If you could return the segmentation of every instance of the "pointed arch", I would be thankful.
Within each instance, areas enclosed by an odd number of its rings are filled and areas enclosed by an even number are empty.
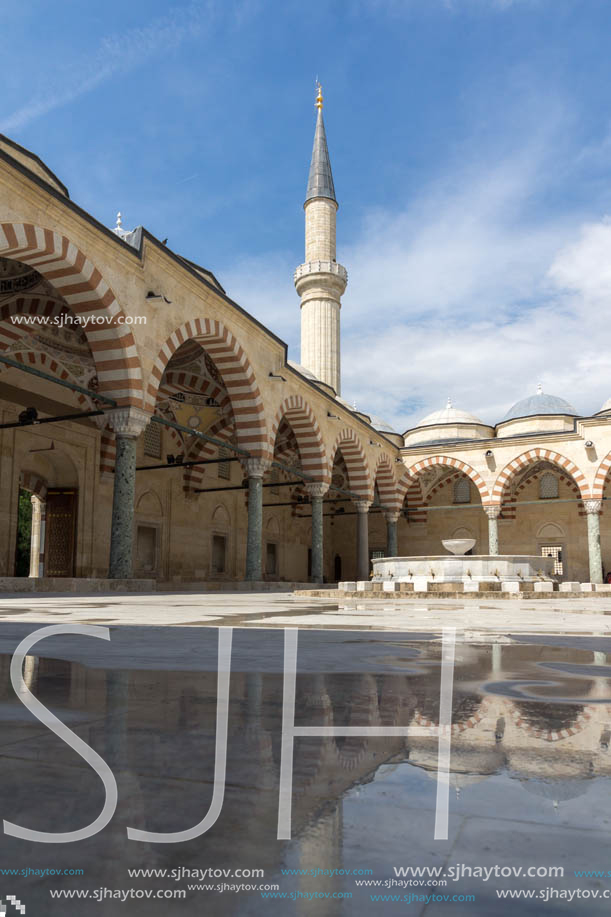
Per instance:
[[[317,481],[327,483],[331,480],[322,436],[317,420],[310,405],[299,395],[293,395],[286,398],[279,407],[273,422],[270,434],[269,452],[273,454],[277,434],[283,417],[288,421],[297,439],[303,472],[310,475]]]
[[[592,490],[592,499],[602,499],[604,495],[604,491],[611,464],[611,453],[610,451],[600,463],[597,469]]]
[[[499,474],[494,485],[492,497],[492,502],[497,505],[502,504],[509,482],[523,469],[536,462],[545,461],[552,463],[562,471],[569,474],[574,480],[579,490],[582,499],[590,499],[590,493],[586,478],[582,471],[569,459],[557,452],[541,448],[535,448],[524,453],[509,462]]]
[[[4,303],[0,308],[0,351],[5,350],[16,342],[22,340],[27,339],[27,335],[37,330],[37,324],[11,322],[9,320],[15,316],[39,317],[51,321],[71,312],[66,304],[48,296],[21,296]]]
[[[468,464],[452,457],[440,455],[435,455],[417,462],[406,470],[406,476],[413,479],[431,467],[440,465],[463,472],[468,477],[469,477],[478,490],[482,505],[489,505],[492,501],[491,496],[485,482],[479,473]]]
[[[374,486],[377,484],[381,502],[384,507],[394,512],[400,511],[402,502],[399,492],[398,484],[395,478],[391,461],[388,455],[383,454],[379,456],[376,466],[374,478]]]
[[[27,223],[0,223],[0,256],[16,260],[31,266],[50,282],[75,315],[90,320],[83,328],[88,341],[96,367],[100,393],[116,399],[120,405],[142,406],[143,391],[141,366],[133,335],[126,323],[126,318],[113,293],[98,269],[73,242],[59,233]]]
[[[233,409],[238,445],[255,457],[267,458],[269,453],[263,402],[250,362],[242,347],[230,331],[216,320],[196,318],[187,322],[171,334],[160,350],[150,375],[146,393],[146,408],[153,410],[165,369],[173,355],[183,343],[191,339],[199,341],[204,347],[216,366],[224,384]]]
[[[75,385],[78,384],[72,374],[61,364],[52,357],[43,351],[31,350],[11,352],[10,358],[28,367],[39,368],[48,374],[57,376],[61,380]],[[97,407],[92,399],[80,392],[72,392],[83,410],[97,410]],[[0,363],[0,374],[13,368],[5,364]]]
[[[424,508],[424,497],[422,489],[422,483],[420,477],[412,478],[404,471],[398,484],[398,490],[401,504],[401,508],[407,499],[407,519],[410,524],[423,523],[427,521],[427,514]]]
[[[345,427],[338,435],[330,454],[329,467],[329,476],[331,476],[333,464],[337,452],[341,451],[348,473],[350,490],[360,496],[364,500],[371,501],[373,496],[373,489],[369,467],[361,441],[351,429]]]

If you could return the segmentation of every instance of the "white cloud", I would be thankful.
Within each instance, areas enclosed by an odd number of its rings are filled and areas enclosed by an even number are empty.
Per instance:
[[[177,47],[188,38],[196,37],[213,16],[215,6],[212,0],[207,0],[180,7],[175,7],[165,16],[157,18],[145,26],[128,30],[120,34],[108,36],[101,39],[96,49],[62,65],[57,63],[50,75],[45,71],[45,85],[38,90],[19,108],[0,120],[0,132],[18,130],[35,119],[71,102],[96,88],[113,77],[129,73],[156,54],[166,54],[170,50]]]

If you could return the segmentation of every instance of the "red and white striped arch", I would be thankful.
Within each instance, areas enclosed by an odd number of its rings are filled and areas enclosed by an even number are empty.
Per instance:
[[[469,465],[462,461],[452,457],[439,455],[435,455],[420,461],[408,468],[402,481],[403,487],[408,479],[414,479],[431,467],[439,465],[462,472],[469,477],[478,490],[482,504],[487,505],[492,502],[491,497],[485,482],[479,473]]]
[[[112,291],[97,268],[74,243],[59,233],[30,224],[0,222],[0,256],[17,260],[34,268],[51,283],[75,315],[93,320],[82,328],[89,342],[96,368],[100,393],[113,398],[121,405],[142,406],[142,376],[140,362],[133,336],[125,322],[125,316]]]
[[[159,387],[159,394],[169,396],[188,391],[203,396],[215,399],[219,404],[222,411],[233,415],[231,401],[228,396],[226,390],[211,380],[190,373],[179,371],[166,371]]]
[[[20,363],[27,367],[37,368],[45,372],[73,385],[78,384],[72,374],[61,364],[45,352],[30,350],[26,351],[11,352],[10,359]],[[73,393],[83,411],[96,410],[97,408],[91,398],[77,391]],[[10,370],[10,366],[0,363],[0,373]]]
[[[213,361],[221,377],[231,403],[235,423],[238,446],[256,457],[268,457],[269,451],[263,401],[248,357],[232,333],[219,322],[215,320],[197,318],[189,321],[173,332],[161,349],[151,372],[146,394],[146,407],[153,411],[166,366],[172,356],[184,342],[194,338],[202,344]]]
[[[58,318],[63,314],[68,314],[70,311],[66,304],[46,296],[21,296],[3,305],[0,309],[0,350],[4,350],[18,341],[23,339],[40,328],[33,320],[31,324],[11,321],[14,316],[23,316],[27,318],[43,317],[50,320]]]
[[[369,468],[361,441],[351,429],[345,427],[339,434],[330,453],[329,476],[331,476],[333,463],[337,452],[340,451],[344,459],[348,473],[349,489],[361,497],[363,501],[371,501],[373,497],[373,488]]]
[[[196,438],[185,454],[185,461],[194,460],[204,460],[217,456],[219,447],[214,444]],[[189,492],[204,485],[205,471],[208,466],[189,466],[184,468],[183,481],[183,491]],[[235,428],[223,418],[206,430],[206,434],[229,443]]]
[[[590,499],[590,490],[585,475],[573,462],[557,452],[541,448],[535,448],[524,453],[508,463],[498,476],[494,485],[492,497],[492,502],[497,505],[502,504],[509,483],[520,471],[537,462],[546,461],[555,465],[561,470],[572,476],[579,489],[582,499]]]
[[[391,512],[399,512],[403,501],[400,494],[398,484],[395,478],[391,459],[386,455],[383,454],[379,456],[376,467],[374,481],[377,485],[382,505]]]
[[[604,491],[611,466],[611,453],[609,453],[601,462],[597,470],[592,490],[592,499],[602,499],[604,495]]]
[[[331,480],[322,436],[318,423],[310,406],[300,395],[292,395],[285,399],[277,412],[272,426],[270,438],[270,452],[273,453],[277,434],[283,417],[289,423],[294,433],[298,445],[301,462],[301,469],[307,474],[312,476],[318,482],[327,483]]]

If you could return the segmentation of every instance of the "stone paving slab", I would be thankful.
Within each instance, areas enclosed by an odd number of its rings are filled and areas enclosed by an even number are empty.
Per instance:
[[[0,597],[0,621],[28,623],[78,623],[157,627],[230,626],[275,628],[288,627],[353,630],[368,629],[404,632],[437,632],[445,626],[455,626],[459,632],[476,631],[490,633],[591,633],[611,636],[611,597],[592,595],[567,604],[556,594],[545,602],[535,600],[533,595],[508,602],[498,596],[479,602],[434,597],[402,599],[387,596],[384,602],[360,596],[358,602],[345,599],[333,602],[310,595],[306,598],[291,593],[251,594],[237,593],[219,593],[130,594],[109,596],[41,595]]]

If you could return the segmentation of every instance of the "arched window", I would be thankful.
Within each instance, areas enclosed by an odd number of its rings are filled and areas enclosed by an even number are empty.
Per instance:
[[[471,491],[470,480],[466,477],[460,477],[454,484],[454,496],[453,501],[455,504],[462,503],[471,503]]]
[[[540,499],[556,499],[559,495],[559,484],[558,479],[552,472],[547,472],[541,476],[539,484],[539,495]]]

